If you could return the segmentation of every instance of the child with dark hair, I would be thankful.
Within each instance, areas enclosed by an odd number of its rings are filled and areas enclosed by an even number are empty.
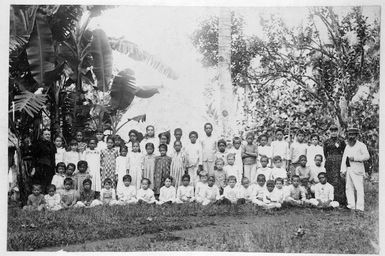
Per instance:
[[[101,190],[100,195],[100,200],[101,200],[103,204],[109,205],[113,205],[117,203],[116,199],[116,195],[115,191],[112,187],[113,183],[112,179],[108,178],[107,177],[104,181],[104,186]]]
[[[194,195],[194,188],[191,184],[190,186],[190,176],[187,174],[186,174],[182,176],[182,186],[179,187],[177,191],[176,202],[177,203],[185,203],[192,202],[195,200]]]
[[[186,154],[186,160],[187,174],[189,174],[191,178],[191,182],[193,186],[197,186],[196,185],[198,181],[198,173],[203,170],[202,153],[202,144],[197,142],[198,137],[198,133],[195,131],[193,131],[189,133],[189,137],[190,141],[185,145],[184,150]]]
[[[149,188],[150,184],[150,180],[146,178],[143,178],[141,182],[141,188],[137,191],[137,195],[138,203],[141,204],[143,203],[148,204],[152,204],[156,203],[156,202],[153,190]]]
[[[256,184],[256,179],[260,173],[264,175],[266,180],[270,180],[271,179],[272,169],[268,167],[269,158],[265,155],[262,155],[260,159],[260,162],[259,167],[256,171],[254,170],[253,169],[252,176],[252,183]]]
[[[58,162],[56,166],[56,173],[53,177],[51,183],[52,184],[55,186],[55,191],[60,194],[64,189],[64,182],[65,176],[66,166],[64,162]]]
[[[159,204],[170,204],[175,202],[176,200],[176,190],[174,186],[172,186],[173,178],[170,176],[169,176],[165,178],[164,186],[160,189],[159,201],[156,202]],[[175,141],[176,143],[180,141]]]
[[[207,205],[211,203],[215,203],[217,201],[221,198],[219,191],[219,189],[215,184],[215,177],[213,176],[209,176],[208,181],[208,183],[204,193],[204,198],[202,204],[203,206]]]
[[[61,196],[61,207],[65,209],[73,207],[76,203],[77,199],[77,194],[75,190],[73,188],[72,190],[73,184],[73,180],[70,178],[65,178],[64,182],[64,186],[65,190],[63,192]]]
[[[132,179],[130,175],[124,175],[122,179],[123,181],[123,186],[118,188],[120,189],[117,191],[118,199],[118,204],[123,205],[129,204],[133,204],[137,203],[136,195],[137,193],[136,186],[132,185],[131,184]]]
[[[98,142],[96,138],[90,138],[89,141],[88,145],[89,147],[85,150],[83,154],[84,160],[88,163],[89,173],[92,178],[91,177],[92,185],[92,189],[97,192],[101,192],[101,186],[100,165],[100,149],[97,148]]]
[[[54,142],[56,149],[55,159],[55,163],[58,164],[60,162],[64,162],[64,155],[66,151],[64,145],[64,141],[62,137],[58,135],[57,137],[56,135]]]
[[[340,204],[336,201],[334,201],[334,187],[330,184],[327,182],[326,173],[322,172],[318,174],[319,183],[315,185],[315,198],[310,199],[309,201],[311,204],[320,208],[324,208],[329,207],[337,208]]]
[[[223,195],[223,201],[226,202],[226,201],[230,203],[231,204],[236,204],[239,198],[239,192],[237,186],[236,188],[237,179],[235,176],[231,175],[232,176],[229,176],[227,181],[228,185],[224,188]]]
[[[242,154],[241,154],[243,162],[244,175],[243,176],[249,178],[247,179],[252,180],[252,171],[256,169],[258,153],[257,145],[253,144],[254,138],[254,134],[250,131],[246,136],[246,138],[247,144],[242,147]]]
[[[164,184],[165,178],[170,175],[170,170],[172,159],[171,157],[167,156],[167,152],[168,148],[166,144],[160,144],[159,147],[160,156],[155,157],[154,178],[154,192],[156,196],[158,196],[160,192],[160,188],[165,185]]]
[[[310,169],[307,165],[307,159],[305,155],[301,155],[299,158],[299,167],[298,165],[295,171],[295,174],[299,176],[301,181],[304,179],[310,180]]]
[[[156,157],[154,153],[155,147],[154,149],[154,144],[150,142],[149,142],[145,144],[145,150],[146,154],[144,156],[142,161],[144,162],[142,164],[143,168],[143,172],[142,177],[145,178],[149,179],[151,184],[149,188],[153,189],[154,178],[155,160]]]
[[[116,187],[116,191],[120,190],[123,186],[124,186],[122,180],[123,176],[127,175],[129,171],[128,164],[129,160],[127,156],[128,150],[127,146],[124,145],[120,147],[120,157],[119,155],[116,159],[116,183],[117,183]]]
[[[238,182],[237,185],[239,184],[242,178],[242,169],[239,169],[239,166],[235,165],[235,154],[233,153],[228,153],[227,156],[227,165],[225,165],[224,169],[226,173],[227,177],[234,176],[235,176]]]
[[[75,184],[75,190],[79,193],[83,191],[83,182],[85,179],[89,179],[93,178],[87,173],[88,165],[88,164],[86,161],[82,160],[80,161],[79,161],[77,165],[78,173],[74,176]]]
[[[99,150],[97,151],[102,152],[100,151],[107,148],[106,142],[104,140],[104,133],[103,129],[99,128],[99,130],[98,128],[95,134],[96,140],[97,138],[97,143],[96,150]]]
[[[72,163],[69,163],[67,166],[65,174],[65,178],[69,178],[73,180],[72,185],[76,184],[75,183],[74,173],[76,169],[76,165]],[[64,187],[64,179],[63,181],[63,189]],[[73,186],[72,189],[74,188]]]
[[[297,175],[293,175],[292,178],[292,184],[288,187],[287,196],[285,200],[289,205],[298,206],[304,205],[307,201],[306,196],[306,192],[302,186],[300,186],[300,177]]]
[[[82,182],[83,188],[83,189],[79,194],[79,202],[78,200],[74,207],[93,207],[98,205],[102,205],[102,203],[99,199],[98,201],[95,191],[91,189],[92,185],[92,183],[91,179],[86,179]]]
[[[257,183],[255,187],[255,192],[256,196],[254,200],[252,202],[257,205],[259,206],[263,206],[264,205],[263,201],[264,195],[266,188],[265,186],[266,180],[265,176],[263,174],[259,174],[257,177]]]
[[[254,198],[256,194],[256,188],[255,184],[250,184],[249,178],[245,177],[243,179],[242,177],[241,185],[239,188],[239,198],[238,203],[243,204],[247,202],[253,202]]]
[[[289,171],[290,176],[294,175],[297,167],[300,165],[300,156],[305,155],[306,157],[307,153],[307,150],[308,146],[306,142],[304,142],[305,135],[304,131],[300,130],[298,130],[296,134],[296,141],[293,142],[290,147],[290,156],[288,164],[289,164],[290,172]]]
[[[204,129],[205,133],[201,136],[200,142],[201,140],[202,150],[202,158],[203,170],[208,171],[209,175],[213,175],[214,173],[215,157],[216,159],[215,154],[217,150],[217,137],[213,135],[213,127],[211,123],[205,123],[204,125]]]
[[[52,184],[48,186],[48,194],[44,196],[45,204],[45,208],[49,211],[56,211],[61,209],[62,208],[60,203],[61,199],[60,194],[56,193],[56,186]]]
[[[180,186],[182,174],[183,176],[187,171],[187,167],[186,169],[187,164],[187,160],[186,155],[184,151],[182,151],[182,142],[178,140],[177,139],[174,143],[174,151],[171,156],[172,159],[170,169],[170,174],[175,180],[175,188],[176,190]]]
[[[272,147],[267,144],[268,142],[268,136],[267,134],[263,134],[259,136],[258,156],[257,160],[259,161],[261,158],[262,157],[266,157],[268,161],[268,167],[272,167],[271,159],[272,157]],[[261,165],[259,162],[258,166],[260,167]]]
[[[274,181],[275,180],[278,178],[283,178],[281,179],[287,178],[287,173],[286,169],[282,166],[284,164],[281,156],[279,155],[277,155],[273,157],[274,168],[271,171],[271,177]]]
[[[273,180],[268,180],[266,183],[266,189],[264,193],[263,203],[264,203],[263,207],[267,209],[280,208],[281,208],[280,197],[279,193],[276,192],[275,183]]]
[[[80,159],[80,154],[78,151],[78,143],[75,139],[71,140],[69,144],[70,150],[65,152],[64,155],[64,161],[67,166],[70,163],[72,163],[76,165]]]
[[[316,165],[308,167],[310,168],[310,177],[309,182],[311,186],[311,190],[313,194],[314,192],[314,185],[318,183],[319,183],[318,174],[322,172],[325,172],[326,174],[326,169],[322,165],[323,160],[323,156],[319,154],[317,154],[316,156],[315,154],[314,161],[315,164]]]
[[[142,167],[143,160],[143,156],[141,152],[140,151],[140,145],[138,141],[134,141],[136,142],[132,142],[132,148],[131,152],[128,153],[128,167],[129,173],[132,179],[132,185],[136,186],[137,189],[139,189],[142,178],[142,171],[143,165]]]
[[[282,168],[287,169],[287,162],[290,156],[289,145],[284,139],[284,133],[283,129],[279,128],[277,128],[275,133],[276,137],[276,140],[271,143],[272,152],[272,156],[280,156],[282,160]]]
[[[113,136],[108,136],[106,141],[107,145],[106,149],[101,150],[100,158],[101,168],[101,180],[104,180],[103,181],[107,178],[111,179],[112,182],[115,178],[116,170],[116,159],[119,155],[118,149],[114,148],[114,141],[115,143]]]
[[[32,187],[32,194],[28,196],[27,205],[23,207],[23,210],[31,211],[35,210],[40,211],[44,209],[45,203],[44,196],[45,195],[41,194],[41,185],[34,184]]]
[[[220,139],[219,141],[218,139],[217,146],[218,150],[215,155],[216,159],[221,158],[225,161],[225,165],[226,163],[228,151],[227,153],[227,144],[225,140],[224,139]]]
[[[216,185],[219,189],[220,193],[221,196],[223,193],[223,189],[226,187],[227,183],[227,174],[225,170],[224,169],[224,161],[222,158],[218,158],[215,162],[215,166],[214,175],[216,183]]]
[[[319,135],[315,133],[310,136],[310,143],[312,143],[308,146],[306,154],[308,161],[308,165],[309,167],[313,167],[315,164],[315,163],[314,159],[316,155],[321,155],[324,160],[324,153],[323,146],[319,145],[320,139]],[[322,162],[321,166],[324,167],[324,163]]]
[[[237,169],[241,171],[241,177],[243,173],[243,169],[242,154],[242,150],[241,143],[242,145],[242,140],[241,138],[236,136],[237,137],[234,137],[232,141],[233,147],[227,151],[229,152],[227,153],[231,153],[235,155],[235,159],[234,166],[236,166]],[[239,178],[238,176],[237,180]],[[239,181],[240,183],[240,178]]]
[[[203,203],[204,200],[206,187],[208,186],[207,181],[208,177],[208,173],[206,171],[202,171],[199,173],[200,181],[197,182],[195,188],[195,195],[194,193],[195,198],[198,203]]]

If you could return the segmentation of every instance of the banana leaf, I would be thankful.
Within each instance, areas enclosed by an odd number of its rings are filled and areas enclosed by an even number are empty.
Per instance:
[[[110,103],[112,110],[123,110],[127,109],[132,102],[135,96],[142,98],[148,98],[159,92],[158,90],[154,88],[145,89],[135,86],[135,80],[134,73],[131,69],[126,69],[119,72],[115,77],[112,84],[110,94],[111,98]]]
[[[145,51],[139,48],[136,44],[126,40],[123,38],[115,38],[109,37],[109,41],[112,49],[126,55],[131,58],[135,60],[144,62],[151,67],[167,77],[174,80],[178,79],[178,76],[175,71],[172,70],[172,68],[164,64],[159,60],[152,55]]]
[[[35,114],[37,114],[45,105],[46,100],[47,98],[45,94],[35,94],[31,92],[27,91],[23,91],[20,95],[16,95],[14,99],[15,99],[14,103],[15,101],[14,109],[12,109],[8,112],[16,111],[20,111],[21,112],[25,111],[27,114],[33,118]]]
[[[112,77],[112,51],[106,35],[104,31],[100,29],[93,30],[93,38],[91,43],[91,47],[90,51],[92,55],[93,59],[93,71],[97,79],[97,88],[103,91],[107,91],[108,89],[107,87]]]
[[[34,31],[32,32],[30,40],[26,50],[31,73],[33,77],[39,85],[43,85],[49,82],[46,77],[45,74],[55,69],[55,64],[54,66],[55,59],[54,50],[51,31],[43,15],[38,13],[36,17],[35,26]]]

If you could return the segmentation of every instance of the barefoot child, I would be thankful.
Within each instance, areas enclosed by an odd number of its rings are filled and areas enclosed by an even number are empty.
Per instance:
[[[45,209],[47,209],[49,211],[56,211],[61,209],[60,199],[61,200],[60,194],[56,193],[56,186],[52,184],[48,186],[48,194],[44,196],[45,204]]]
[[[85,179],[83,182],[83,190],[80,192],[79,197],[79,202],[78,200],[74,207],[92,207],[103,204],[101,201],[96,198],[96,194],[94,190],[91,189],[92,185],[92,183],[91,179]]]
[[[171,163],[172,160],[171,157],[167,156],[167,152],[168,148],[166,144],[160,144],[159,147],[160,156],[156,157],[155,161],[154,178],[154,192],[157,197],[158,197],[160,192],[160,188],[164,185],[164,181],[166,177],[170,175],[170,171]]]
[[[186,165],[187,169],[187,173],[190,176],[192,185],[195,187],[198,181],[198,173],[203,170],[202,161],[202,146],[201,144],[197,142],[198,137],[198,133],[194,131],[192,131],[189,135],[190,142],[185,146],[185,150],[187,161]]]
[[[32,194],[28,196],[27,205],[23,207],[23,210],[31,211],[35,210],[40,211],[44,209],[45,203],[44,196],[45,195],[41,194],[41,185],[38,185],[36,184],[32,186]]]
[[[190,179],[189,175],[186,174],[182,176],[182,186],[179,187],[177,191],[177,194],[176,203],[187,203],[192,202],[195,200],[194,195],[194,188],[191,184],[190,186]]]
[[[161,205],[162,204],[170,204],[175,203],[176,199],[176,189],[172,185],[173,178],[170,176],[165,178],[165,185],[160,189],[160,193],[159,200],[157,203]],[[180,141],[174,141],[177,143]]]
[[[319,183],[315,185],[315,198],[313,198],[309,200],[311,204],[320,208],[324,208],[331,207],[335,208],[339,206],[339,203],[336,201],[334,201],[334,187],[327,182],[326,173],[322,172],[318,174]]]
[[[150,186],[151,189],[153,189],[154,177],[155,159],[156,157],[154,153],[154,144],[150,142],[149,142],[145,144],[145,148],[146,154],[143,158],[143,162],[142,166],[143,170],[142,177],[145,178],[149,179],[151,185]]]
[[[133,204],[137,203],[137,201],[136,197],[137,191],[136,186],[132,185],[131,184],[132,179],[130,175],[127,174],[123,176],[122,180],[123,186],[119,187],[118,191],[117,189],[118,200],[118,204],[122,205]]]
[[[55,192],[56,190],[58,194],[61,194],[64,189],[64,180],[66,176],[65,177],[66,166],[64,162],[58,162],[56,166],[56,173],[53,177],[51,183],[52,184],[55,186]]]
[[[187,163],[186,155],[185,154],[183,150],[182,152],[182,143],[179,139],[174,142],[174,151],[172,154],[171,158],[172,158],[170,170],[170,176],[174,178],[175,183],[175,187],[177,190],[179,186],[180,186],[182,174],[183,176],[187,171],[186,167]]]
[[[215,154],[217,150],[217,138],[212,134],[213,128],[212,124],[207,122],[204,126],[204,128],[205,134],[203,135],[201,139],[202,151],[202,156],[203,170],[208,171],[209,175],[213,175],[214,173],[215,158]]]
[[[137,195],[138,203],[140,204],[144,203],[145,204],[153,204],[156,202],[153,190],[149,189],[150,183],[150,182],[147,178],[143,178],[141,182],[141,188],[137,191]]]
[[[70,178],[65,178],[64,183],[64,187],[65,189],[61,195],[61,205],[63,209],[66,209],[71,208],[76,204],[77,198],[77,194],[75,190],[71,188],[73,188],[73,180]]]
[[[254,177],[252,177],[252,171],[256,168],[258,152],[257,147],[254,143],[253,145],[254,138],[254,134],[250,132],[249,132],[246,137],[247,144],[242,147],[242,154],[241,154],[243,162],[244,175],[243,176],[248,178],[249,180],[253,180]]]

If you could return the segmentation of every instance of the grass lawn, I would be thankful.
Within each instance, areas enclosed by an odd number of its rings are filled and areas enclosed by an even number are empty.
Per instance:
[[[189,251],[197,250],[202,251],[231,251],[317,253],[379,253],[378,186],[367,182],[365,186],[365,203],[366,211],[362,214],[341,210],[324,210],[305,208],[297,208],[283,209],[276,211],[265,211],[252,205],[235,206],[216,206],[205,208],[199,205],[145,206],[140,205],[130,206],[99,207],[92,209],[73,209],[56,212],[38,212],[31,214],[16,208],[8,208],[8,237],[7,246],[8,250],[30,250],[57,251],[62,249],[66,251]],[[306,233],[301,237],[294,235],[300,225]]]

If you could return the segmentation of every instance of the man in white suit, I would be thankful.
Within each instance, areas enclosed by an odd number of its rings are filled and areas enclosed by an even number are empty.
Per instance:
[[[365,174],[364,161],[369,160],[370,156],[367,148],[365,144],[357,140],[359,132],[358,128],[351,126],[347,127],[347,144],[343,156],[341,166],[341,175],[346,178],[346,187],[347,207],[352,210],[364,211],[364,176]],[[356,190],[357,197],[356,199],[354,193]]]

